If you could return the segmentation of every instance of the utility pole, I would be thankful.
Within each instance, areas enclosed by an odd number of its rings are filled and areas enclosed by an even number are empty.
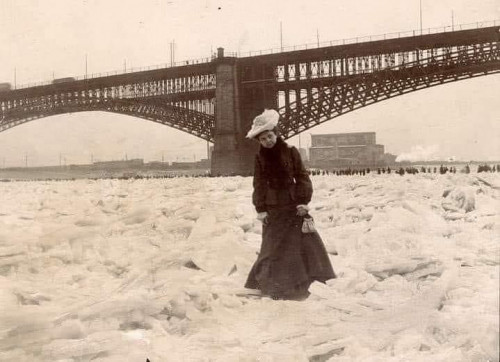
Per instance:
[[[420,1],[420,35],[422,35],[422,0],[418,0]]]
[[[14,71],[14,89],[17,89],[17,69],[15,66]]]
[[[28,156],[26,152],[25,155],[25,167],[28,167]]]
[[[62,155],[63,154],[59,153],[59,165],[61,168],[62,164]]]
[[[452,31],[454,31],[454,13],[453,9],[451,13],[452,23]]]
[[[126,58],[125,60],[124,58],[124,72],[128,71],[127,70]]]
[[[316,33],[317,39],[317,46],[319,49],[320,44],[319,35],[319,31],[317,28],[317,35]]]
[[[175,60],[175,38],[170,44],[170,54],[171,66],[174,66]]]
[[[91,152],[91,164],[93,164],[93,155]]]
[[[282,22],[280,22],[280,47],[282,53],[283,51],[283,35],[282,26]]]
[[[86,53],[85,55],[85,79],[87,79],[88,67],[88,57]]]
[[[162,163],[164,163],[164,153],[162,150]]]

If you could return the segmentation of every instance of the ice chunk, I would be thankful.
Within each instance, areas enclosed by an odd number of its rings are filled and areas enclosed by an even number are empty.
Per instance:
[[[465,187],[457,187],[450,190],[446,190],[443,195],[444,199],[441,204],[445,211],[458,212],[462,211],[467,212],[473,211],[475,208],[475,197],[474,192],[471,188]]]
[[[129,225],[142,223],[148,219],[151,213],[151,212],[150,208],[144,207],[137,207],[137,208],[128,213],[122,220],[124,224]]]
[[[0,306],[6,311],[12,307],[17,306],[18,300],[17,296],[15,294],[15,284],[8,279],[0,276]]]
[[[243,231],[233,224],[216,221],[216,217],[211,213],[204,213],[197,221],[188,239],[189,254],[194,264],[205,271],[228,275],[235,266],[239,269],[242,264],[244,269],[252,262],[248,260],[248,253],[249,248],[237,241],[243,238]],[[201,247],[201,245],[210,245],[210,248]]]
[[[61,326],[57,326],[51,331],[53,339],[80,339],[85,337],[86,335],[85,327],[83,325],[80,320],[76,319],[70,319],[62,322]]]
[[[176,318],[182,319],[186,317],[186,304],[183,298],[179,298],[173,299],[172,299],[167,307],[168,315],[174,317],[178,317]]]
[[[94,359],[99,356],[104,354],[108,354],[112,351],[119,348],[121,344],[123,336],[121,332],[115,331],[108,331],[104,332],[98,332],[90,335],[84,339],[56,339],[43,346],[42,353],[44,360],[51,360],[55,361],[59,359],[70,358],[82,359],[83,358]]]
[[[102,218],[99,217],[95,215],[91,216],[79,219],[75,221],[75,225],[77,226],[84,227],[101,225],[102,223]]]

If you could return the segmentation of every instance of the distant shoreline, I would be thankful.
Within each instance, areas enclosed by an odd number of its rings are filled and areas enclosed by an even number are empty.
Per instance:
[[[86,171],[90,170],[94,171],[98,170],[103,171],[120,171],[124,172],[131,171],[147,170],[154,171],[181,171],[206,170],[206,168],[198,167],[193,162],[191,167],[173,167],[166,163],[164,167],[159,166],[155,163],[152,167],[149,163],[144,163],[143,166],[133,167],[125,167],[121,168],[117,167],[109,168],[98,166],[98,164],[73,164],[61,166],[54,165],[50,166],[24,166],[6,167],[0,168],[0,173],[4,171],[49,171],[86,170]],[[361,167],[373,169],[385,167],[415,166],[420,165],[464,165],[468,164],[473,165],[482,165],[486,164],[493,165],[500,164],[500,160],[488,161],[474,160],[468,161],[458,160],[454,161],[436,160],[431,161],[403,161],[390,164],[370,165],[364,164],[340,166],[326,166],[332,168],[352,168]],[[310,165],[311,169],[317,167]]]
[[[22,167],[0,169],[0,182],[21,181],[55,181],[89,179],[137,179],[210,176],[210,170],[207,168],[166,169],[147,167],[147,166],[132,168],[112,168],[108,169],[91,167],[88,167],[92,165],[86,165],[82,167],[73,165],[69,166]],[[323,167],[308,167],[312,170],[327,170],[332,172],[351,169],[352,170],[364,170],[368,169],[376,173],[377,169],[389,169],[396,171],[400,168],[415,167],[419,172],[421,167],[430,168],[439,168],[441,165],[446,166],[454,166],[459,173],[468,163],[471,167],[471,173],[476,173],[479,166],[484,165],[488,165],[493,166],[500,165],[500,161],[473,161],[469,162],[457,161],[424,161],[420,162],[404,162],[388,165],[371,166],[363,165],[356,165],[340,167],[325,166]]]

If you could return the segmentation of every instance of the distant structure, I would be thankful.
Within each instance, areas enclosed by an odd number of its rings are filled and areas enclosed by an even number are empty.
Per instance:
[[[93,163],[93,168],[98,169],[103,169],[112,170],[130,168],[142,168],[144,164],[143,159],[133,159],[129,160],[106,161],[94,162]]]
[[[202,159],[198,161],[190,162],[162,162],[156,161],[145,163],[143,159],[133,159],[131,160],[123,160],[111,161],[93,162],[92,164],[82,165],[71,165],[68,167],[72,170],[81,170],[85,169],[92,170],[119,171],[128,171],[135,170],[133,171],[148,170],[181,170],[204,169],[210,169],[210,161],[207,159]]]
[[[359,132],[354,133],[325,134],[311,135],[311,146],[309,150],[310,160],[310,166],[323,168],[330,167],[342,167],[359,165],[360,166],[376,166],[394,163],[396,156],[384,153],[384,146],[376,143],[376,132]]]

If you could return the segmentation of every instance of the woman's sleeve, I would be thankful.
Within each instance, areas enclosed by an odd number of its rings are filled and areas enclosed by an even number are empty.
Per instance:
[[[294,173],[295,183],[296,181],[295,192],[295,196],[297,204],[308,204],[311,200],[313,192],[312,183],[310,179],[309,175],[303,164],[300,154],[296,148],[294,147],[291,148]]]
[[[261,163],[258,156],[256,156],[255,159],[253,186],[254,188],[252,196],[252,200],[257,212],[262,212],[266,211],[266,207],[265,203],[268,184],[263,172]]]

